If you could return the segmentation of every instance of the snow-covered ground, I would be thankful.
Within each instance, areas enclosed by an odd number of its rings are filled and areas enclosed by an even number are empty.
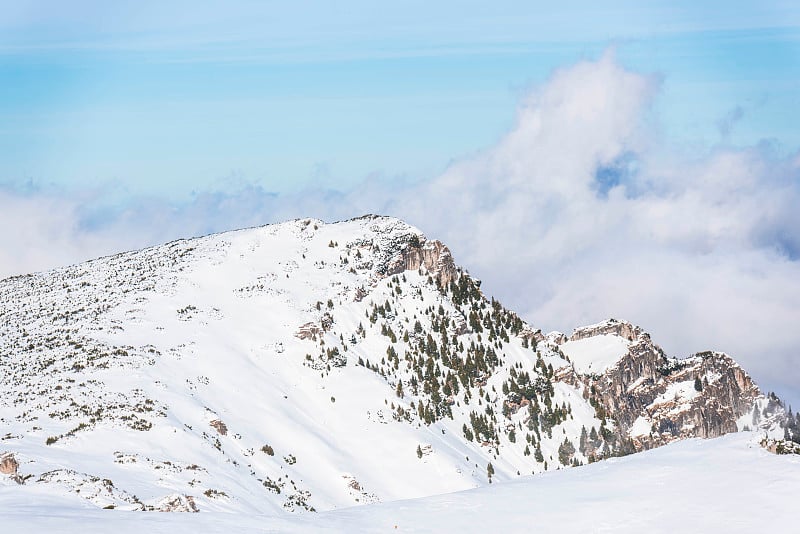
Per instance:
[[[394,218],[370,217],[331,225],[308,219],[177,242],[41,274],[0,281],[0,438],[0,452],[14,453],[27,484],[50,485],[101,507],[161,509],[164,499],[191,499],[201,512],[320,511],[467,489],[587,460],[580,450],[559,463],[559,448],[567,436],[577,443],[583,426],[600,428],[601,422],[575,385],[551,383],[542,370],[568,363],[546,347],[537,349],[518,332],[506,333],[514,316],[472,292],[455,305],[453,294],[440,290],[432,277],[441,274],[422,265],[387,275],[391,266],[416,239],[419,252],[435,257],[435,247],[416,229]],[[532,419],[526,406],[504,409],[512,370],[531,401],[537,389],[545,416],[550,404],[560,412],[547,430]],[[485,417],[486,435],[465,436],[473,415]],[[446,347],[449,366],[440,358]]]
[[[606,334],[578,340],[567,341],[560,346],[563,353],[569,357],[577,372],[584,374],[594,373],[599,374],[616,363],[627,352],[630,345],[629,341],[618,335]]]
[[[602,462],[561,475],[571,467],[692,436],[712,417],[725,432],[756,425],[769,406],[750,402],[760,392],[731,360],[714,353],[682,362],[668,361],[638,328],[613,320],[580,332],[591,337],[557,345],[479,291],[480,284],[456,267],[447,249],[396,218],[366,217],[334,224],[308,219],[162,245],[49,272],[0,280],[0,455],[10,459],[0,480],[0,532],[218,531],[411,530],[560,529],[558,521],[592,528],[642,512],[630,529],[649,519],[675,513],[675,506],[696,506],[668,493],[690,481],[689,493],[701,486],[731,488],[730,465],[750,465],[757,473],[745,476],[743,491],[771,492],[770,466],[798,467],[789,460],[767,457],[740,438],[680,448],[635,460]],[[642,403],[632,416],[638,449],[617,420],[622,408],[603,397],[612,382]],[[652,502],[643,496],[646,485],[657,487]],[[750,398],[723,381],[748,387]],[[721,455],[716,473],[708,456]],[[138,510],[167,510],[176,514],[148,514]],[[695,378],[703,378],[703,391],[695,391]]]
[[[796,503],[800,481],[800,456],[775,456],[758,447],[754,433],[739,433],[711,440],[687,440],[647,452],[581,467],[529,476],[513,482],[425,498],[335,510],[318,514],[264,516],[208,512],[197,514],[153,514],[115,510],[99,510],[76,498],[67,498],[48,493],[43,485],[0,486],[0,523],[4,532],[79,532],[84,533],[199,532],[485,532],[489,530],[511,532],[705,532],[784,532],[796,523]]]

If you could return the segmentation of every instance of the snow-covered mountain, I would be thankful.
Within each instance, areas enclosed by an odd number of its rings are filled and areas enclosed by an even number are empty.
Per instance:
[[[556,332],[545,335],[481,292],[479,282],[455,264],[447,247],[399,220],[369,216],[334,224],[308,219],[181,241],[0,282],[0,446],[6,495],[21,483],[52,495],[102,507],[136,510],[223,511],[276,514],[288,511],[319,511],[454,492],[660,446],[678,439],[715,436],[772,422],[784,414],[728,355],[708,352],[683,360],[669,359],[641,328],[614,320],[576,330],[570,337]]]

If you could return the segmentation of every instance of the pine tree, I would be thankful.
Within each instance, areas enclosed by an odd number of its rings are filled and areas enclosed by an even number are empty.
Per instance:
[[[703,386],[701,381],[699,377],[696,377],[694,383],[694,389],[699,392],[701,392],[703,388]]]
[[[575,451],[574,445],[570,442],[568,438],[565,438],[564,442],[559,446],[558,452],[559,456],[559,460],[562,465],[569,465],[570,461],[574,455]]]
[[[589,436],[591,443],[594,448],[596,448],[600,446],[600,440],[599,436],[595,427],[593,426],[590,432]]]
[[[588,434],[585,427],[586,426],[582,426],[579,445],[579,449],[582,454],[586,454],[588,439]]]
[[[416,451],[416,453],[419,459],[421,459],[423,455],[423,453],[420,445],[418,445]]]
[[[473,441],[474,437],[473,432],[468,428],[466,424],[464,424],[462,428],[465,438],[469,441]]]

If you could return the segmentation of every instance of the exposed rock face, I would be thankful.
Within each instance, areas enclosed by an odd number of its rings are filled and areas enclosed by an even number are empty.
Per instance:
[[[578,340],[605,334],[614,334],[630,341],[634,340],[640,335],[644,333],[641,328],[625,321],[619,321],[615,319],[610,319],[607,321],[594,325],[577,328],[569,338],[571,340]]]
[[[17,475],[19,465],[13,453],[7,452],[0,455],[0,473],[11,476],[11,477],[19,482],[21,480],[18,474]]]
[[[223,436],[227,435],[227,427],[225,423],[220,420],[217,419],[210,421],[209,425],[215,429],[219,434]]]
[[[199,511],[197,506],[193,497],[180,494],[175,494],[165,497],[155,505],[154,510],[162,512],[191,512],[195,513]]]
[[[301,340],[314,339],[322,333],[322,329],[318,325],[313,322],[309,322],[302,325],[294,335]]]
[[[399,274],[407,270],[416,270],[423,268],[433,276],[438,277],[443,287],[457,276],[457,271],[450,250],[444,244],[437,240],[426,241],[422,243],[412,239],[408,246],[401,251],[388,266],[387,275]]]
[[[683,360],[668,358],[660,347],[654,344],[647,333],[628,323],[613,320],[578,330],[570,337],[571,341],[612,334],[631,341],[627,353],[600,375],[582,374],[569,367],[560,368],[556,374],[559,379],[574,385],[583,384],[586,398],[593,398],[599,412],[616,422],[616,431],[622,438],[631,440],[634,448],[638,450],[656,447],[678,439],[694,437],[710,438],[737,431],[737,420],[752,409],[754,400],[762,394],[747,373],[726,354],[715,352],[704,352]]]
[[[4,453],[0,458],[0,473],[9,475],[13,475],[17,473],[18,463],[14,457],[13,453]]]

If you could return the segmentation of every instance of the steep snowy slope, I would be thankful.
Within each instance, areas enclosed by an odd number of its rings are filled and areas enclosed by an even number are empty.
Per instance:
[[[543,336],[479,290],[480,284],[456,267],[446,247],[397,219],[370,216],[332,225],[308,219],[172,243],[41,274],[0,281],[0,451],[13,454],[15,479],[55,496],[68,494],[97,506],[123,509],[262,512],[323,510],[452,492],[630,452],[693,435],[713,436],[736,429],[737,421],[749,414],[760,393],[742,370],[737,390],[724,378],[736,365],[728,358],[710,358],[703,372],[710,386],[695,394],[683,387],[694,369],[667,359],[645,334],[626,322],[566,336]],[[690,396],[696,426],[654,427],[649,408]],[[579,347],[578,337],[621,335],[625,339],[596,347]],[[625,394],[610,400],[620,386]]]
[[[142,514],[80,508],[64,497],[44,494],[42,485],[18,487],[12,492],[0,485],[0,523],[8,532],[161,533],[206,532],[210,533],[249,532],[517,532],[530,531],[574,533],[594,532],[641,533],[705,532],[710,533],[793,532],[797,521],[796,495],[800,482],[800,456],[773,456],[754,443],[751,433],[741,433],[710,440],[692,439],[647,452],[579,468],[526,477],[510,483],[444,495],[306,515],[274,516],[211,513],[191,514]]]
[[[537,355],[515,315],[485,301],[473,281],[457,272],[446,248],[398,220],[371,217],[333,225],[307,220],[184,241],[107,258],[48,273],[7,280],[1,285],[3,330],[2,448],[14,452],[28,483],[54,483],[102,507],[216,510],[322,509],[453,491],[488,483],[490,461],[497,481],[552,466],[565,431],[574,436],[582,424],[601,424],[575,388],[547,380],[548,367],[564,362],[555,354]],[[503,398],[499,392],[509,372],[525,373],[527,388],[538,388],[551,427],[541,438],[539,424],[522,427],[527,410],[502,420]],[[524,438],[531,431],[544,457],[536,463]],[[518,430],[514,444],[496,426]],[[453,292],[439,290],[452,283]]]

